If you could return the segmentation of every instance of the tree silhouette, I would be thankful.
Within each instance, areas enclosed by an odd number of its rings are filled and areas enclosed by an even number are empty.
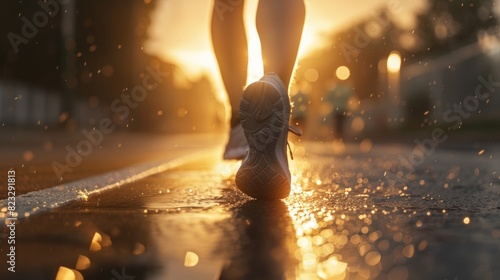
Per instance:
[[[493,11],[494,4],[494,0],[471,1],[473,0],[459,1],[437,0],[431,0],[429,6],[429,10],[424,13],[418,15],[417,25],[415,30],[421,42],[420,48],[413,53],[415,57],[430,56],[434,56],[446,53],[477,41],[478,32],[494,28],[498,31],[498,23]]]

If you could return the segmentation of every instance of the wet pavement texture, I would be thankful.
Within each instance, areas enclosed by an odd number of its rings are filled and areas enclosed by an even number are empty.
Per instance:
[[[20,220],[16,225],[17,262],[15,274],[2,269],[0,279],[273,279],[500,279],[500,146],[494,144],[476,149],[438,149],[427,154],[415,152],[414,147],[365,143],[360,146],[335,143],[306,143],[294,147],[295,160],[291,162],[293,184],[290,197],[281,201],[255,201],[240,193],[234,185],[234,176],[239,162],[219,160],[219,150],[208,153],[195,162],[92,196],[88,199]],[[5,248],[2,244],[1,260],[4,264]]]
[[[194,151],[220,143],[221,135],[215,133],[209,134],[175,134],[171,135],[142,133],[132,133],[124,131],[118,131],[112,134],[104,135],[98,145],[91,145],[89,152],[83,152],[77,147],[88,139],[78,131],[71,132],[57,131],[39,132],[41,131],[11,130],[0,134],[0,173],[2,177],[6,174],[8,170],[14,168],[16,172],[16,179],[23,184],[16,185],[16,196],[38,190],[116,170],[140,163],[161,160],[178,158]],[[7,192],[0,192],[0,199],[6,199]],[[77,150],[85,155],[76,155]],[[54,163],[61,165],[54,169]],[[5,182],[0,181],[0,187]],[[59,169],[59,174],[55,171]]]

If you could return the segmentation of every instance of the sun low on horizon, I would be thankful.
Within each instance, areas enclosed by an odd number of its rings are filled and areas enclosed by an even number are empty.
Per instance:
[[[148,40],[145,45],[145,51],[149,54],[156,56],[179,66],[188,79],[194,80],[205,75],[211,80],[217,93],[217,97],[224,101],[226,98],[224,89],[213,52],[210,34],[210,22],[214,1],[198,0],[175,1],[169,0],[158,0],[157,5],[151,16],[151,25],[148,31]],[[298,59],[312,53],[315,50],[325,47],[328,42],[326,35],[330,34],[335,30],[346,26],[367,15],[388,2],[383,0],[353,0],[348,2],[325,0],[308,0],[306,4],[307,14]],[[247,84],[257,80],[263,75],[263,67],[260,42],[255,26],[255,16],[259,0],[245,0],[245,23],[248,41],[249,60]],[[406,10],[413,10],[416,2],[424,2],[426,1],[392,0]]]

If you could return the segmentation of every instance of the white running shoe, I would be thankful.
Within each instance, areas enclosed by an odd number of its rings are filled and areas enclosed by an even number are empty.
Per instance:
[[[299,134],[296,130],[290,129],[288,125],[290,114],[290,103],[286,88],[279,76],[273,73],[269,73],[256,82],[251,84],[245,89],[240,106],[240,118],[243,130],[249,145],[249,150],[238,171],[235,178],[236,185],[241,191],[250,196],[259,199],[282,199],[289,195],[291,188],[291,177],[288,164],[287,153],[287,139],[288,131]]]

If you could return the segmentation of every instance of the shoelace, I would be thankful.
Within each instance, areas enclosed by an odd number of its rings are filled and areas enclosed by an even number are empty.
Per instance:
[[[301,135],[302,137],[302,132],[297,128],[293,126],[289,125],[287,127],[288,131],[300,137]],[[291,160],[294,160],[293,153],[290,145],[287,139],[287,146],[289,150]]]

